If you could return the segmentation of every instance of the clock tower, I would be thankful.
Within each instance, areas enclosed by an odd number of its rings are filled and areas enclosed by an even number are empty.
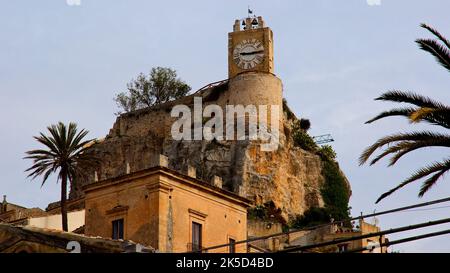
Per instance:
[[[283,98],[282,93],[283,89],[282,82],[274,73],[273,56],[273,34],[270,28],[266,27],[262,17],[249,17],[242,20],[235,20],[233,31],[228,34],[228,68],[229,72],[228,89],[221,98],[218,104],[224,107],[231,105],[254,106],[258,107],[257,120],[260,122],[266,122],[267,129],[273,124],[278,123],[276,131],[283,133]],[[262,116],[259,115],[263,108],[267,109],[267,113],[261,112]],[[245,115],[250,117],[250,112]]]
[[[228,56],[229,78],[232,78],[239,74],[247,72],[257,72],[274,73],[273,62],[273,34],[270,28],[266,27],[262,17],[251,17],[241,20],[236,20],[233,29],[228,35],[229,44],[228,49]]]

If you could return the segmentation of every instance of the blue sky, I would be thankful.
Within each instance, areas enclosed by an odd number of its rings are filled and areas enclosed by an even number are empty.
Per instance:
[[[380,94],[390,89],[412,90],[449,104],[450,75],[428,54],[418,49],[414,42],[415,38],[432,37],[418,25],[425,21],[450,38],[449,1],[380,0],[380,5],[368,5],[367,0],[251,1],[225,0],[215,1],[81,0],[81,5],[68,5],[65,0],[47,0],[33,1],[2,1],[0,11],[0,140],[2,144],[0,194],[7,194],[9,201],[30,206],[45,207],[48,203],[59,199],[59,186],[52,179],[41,189],[39,181],[30,182],[23,172],[31,163],[22,159],[26,150],[38,147],[32,138],[48,125],[60,121],[75,121],[82,127],[90,130],[90,137],[101,137],[107,134],[115,119],[116,108],[113,98],[131,78],[156,66],[172,67],[194,90],[207,84],[227,77],[227,33],[232,30],[234,20],[246,16],[249,4],[257,15],[262,15],[274,32],[275,66],[276,74],[283,80],[284,94],[290,106],[299,117],[309,118],[312,123],[311,135],[331,133],[336,141],[332,144],[338,155],[339,163],[351,182],[353,193],[351,203],[353,214],[368,213],[448,196],[450,192],[449,178],[445,177],[422,199],[417,198],[419,184],[409,186],[377,205],[373,203],[381,193],[391,188],[417,168],[448,155],[448,151],[437,148],[420,151],[405,157],[397,166],[387,168],[385,162],[373,167],[358,167],[357,159],[362,150],[380,137],[390,133],[428,128],[420,125],[410,125],[403,119],[390,119],[366,126],[365,121],[380,111],[391,108],[392,104],[372,101]],[[398,213],[378,218],[383,229],[448,217],[450,208],[443,204],[428,210]],[[450,252],[450,235],[395,246],[394,250],[405,252]],[[389,236],[392,240],[414,234],[410,232]],[[442,226],[420,230],[425,233],[450,227]]]

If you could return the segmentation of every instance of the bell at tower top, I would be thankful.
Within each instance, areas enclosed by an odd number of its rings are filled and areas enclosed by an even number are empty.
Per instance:
[[[256,17],[248,17],[244,19],[240,20],[235,20],[235,23],[233,27],[233,31],[236,32],[243,30],[248,30],[252,29],[263,28],[265,27],[265,23],[262,17],[260,16]],[[242,24],[242,29],[241,27]]]

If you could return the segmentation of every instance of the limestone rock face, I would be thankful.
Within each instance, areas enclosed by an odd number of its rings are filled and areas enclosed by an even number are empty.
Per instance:
[[[185,104],[192,108],[193,96],[201,96],[205,105],[225,100],[229,95],[228,82],[202,91],[174,102],[170,102],[153,108],[140,110],[119,116],[114,125],[105,139],[91,146],[90,151],[102,159],[102,165],[99,169],[90,171],[87,179],[77,181],[73,186],[71,193],[72,198],[83,196],[82,186],[95,180],[94,175],[95,171],[99,180],[125,174],[128,164],[131,172],[144,169],[152,166],[154,156],[160,154],[167,156],[169,160],[169,167],[182,172],[186,172],[189,165],[195,167],[197,178],[207,182],[211,182],[215,175],[223,178],[223,188],[233,191],[255,201],[255,205],[271,201],[281,210],[281,216],[287,221],[292,217],[302,213],[310,207],[322,207],[324,203],[320,193],[320,189],[323,182],[321,159],[316,155],[294,146],[290,132],[293,117],[284,112],[283,116],[280,121],[280,144],[278,150],[271,152],[265,152],[261,150],[260,141],[251,140],[235,141],[237,140],[211,141],[202,140],[190,141],[185,140],[177,141],[172,138],[170,132],[172,124],[176,119],[170,116],[170,111],[175,104]],[[277,96],[276,103],[282,102]]]

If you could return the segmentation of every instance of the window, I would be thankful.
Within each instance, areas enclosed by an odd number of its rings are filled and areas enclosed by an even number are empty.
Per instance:
[[[235,239],[229,238],[229,253],[234,253],[236,252]]]
[[[338,245],[338,252],[342,253],[343,252],[347,252],[348,250],[348,244],[340,244],[342,245]]]
[[[124,239],[124,221],[123,219],[120,219],[112,221],[112,239]]]
[[[194,222],[192,222],[192,251],[197,251],[201,250],[202,242],[202,225],[198,223]]]

